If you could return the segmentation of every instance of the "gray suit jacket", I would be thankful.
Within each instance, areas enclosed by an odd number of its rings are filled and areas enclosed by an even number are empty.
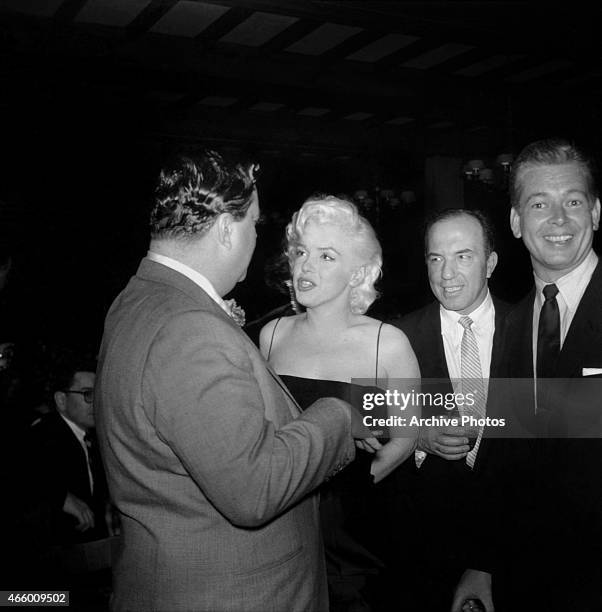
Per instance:
[[[145,259],[124,291],[116,299],[107,315],[98,368],[96,410],[97,426],[112,496],[122,516],[123,543],[114,568],[113,610],[275,611],[327,610],[327,593],[315,487],[351,460],[355,452],[348,412],[330,400],[321,400],[303,413],[246,335],[203,290],[179,272]]]

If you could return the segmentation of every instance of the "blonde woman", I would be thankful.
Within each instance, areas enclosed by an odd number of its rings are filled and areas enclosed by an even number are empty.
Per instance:
[[[397,388],[400,379],[417,379],[420,375],[416,358],[406,336],[399,330],[364,314],[377,296],[374,285],[381,272],[382,258],[380,245],[372,227],[351,202],[331,196],[310,198],[293,217],[286,230],[288,252],[296,301],[306,309],[303,313],[274,320],[265,325],[260,334],[261,350],[290,389],[303,409],[319,397],[334,396],[349,400],[357,386],[351,379],[363,379],[363,384],[387,386],[390,380]],[[379,519],[375,506],[373,482],[379,482],[412,454],[416,441],[410,437],[392,437],[374,454],[359,450],[354,463],[321,487],[321,517],[326,553],[331,610],[371,610],[374,591],[383,562],[374,543]]]

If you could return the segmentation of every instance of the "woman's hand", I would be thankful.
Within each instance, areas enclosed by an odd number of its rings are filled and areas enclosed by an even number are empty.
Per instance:
[[[355,440],[356,447],[359,449],[364,450],[370,453],[375,453],[384,447],[380,442],[379,442],[377,438],[367,438]]]
[[[374,477],[375,484],[383,479],[408,458],[412,455],[416,447],[416,438],[413,437],[409,438],[398,438],[392,439],[379,450],[372,462],[371,469],[371,473]]]

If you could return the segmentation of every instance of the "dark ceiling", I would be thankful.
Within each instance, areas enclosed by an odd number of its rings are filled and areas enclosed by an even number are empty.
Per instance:
[[[263,164],[259,183],[263,208],[283,217],[316,188],[334,193],[353,189],[426,184],[425,170],[440,161],[435,173],[442,195],[454,190],[460,173],[444,162],[489,157],[516,150],[534,138],[557,135],[573,137],[602,153],[602,87],[600,9],[547,2],[419,2],[263,0],[0,0],[0,249],[6,242],[17,254],[15,279],[21,278],[32,313],[22,319],[65,333],[95,336],[109,303],[131,275],[147,245],[146,210],[160,157],[174,146],[208,144],[252,154]],[[385,273],[406,308],[429,289],[420,279],[420,246],[412,256],[387,258],[398,267]],[[282,231],[263,235],[246,283],[247,301],[260,313],[272,300],[263,289],[264,262],[270,250],[279,252]],[[496,277],[503,287],[521,290],[515,257],[523,252],[512,242],[505,250]],[[507,230],[507,195],[478,190],[472,196],[479,206],[487,205],[500,216],[499,227]],[[420,243],[419,231],[412,230],[405,218],[402,239],[385,240],[385,245]],[[532,282],[525,263],[525,282]]]
[[[600,9],[545,2],[438,2],[263,0],[0,0],[1,106],[4,122],[13,127],[25,121],[60,121],[94,131],[94,126],[136,125],[150,141],[212,141],[235,148],[251,146],[265,155],[300,155],[308,158],[345,159],[367,152],[381,159],[394,154],[440,154],[471,157],[514,149],[533,137],[560,133],[596,141],[601,131],[598,117],[602,94],[601,46],[599,40]]]

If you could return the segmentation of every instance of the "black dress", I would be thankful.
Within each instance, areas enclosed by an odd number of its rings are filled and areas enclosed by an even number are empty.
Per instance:
[[[320,517],[325,550],[330,606],[331,612],[373,612],[378,609],[382,590],[380,585],[385,567],[383,560],[386,543],[386,532],[382,523],[383,518],[380,485],[374,485],[370,471],[373,455],[358,448],[355,460],[332,478],[320,486]],[[374,387],[361,386],[339,381],[314,379],[285,375],[280,376],[303,410],[322,397],[336,397],[354,404],[362,392],[383,391]]]

